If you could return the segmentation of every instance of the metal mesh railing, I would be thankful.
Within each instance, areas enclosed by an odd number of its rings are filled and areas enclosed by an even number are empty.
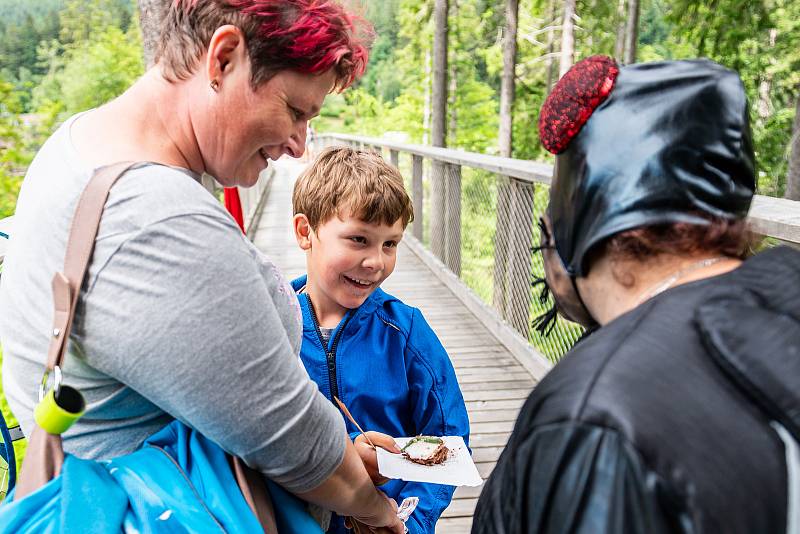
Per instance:
[[[448,262],[443,260],[486,304],[490,306],[515,330],[521,334],[544,355],[554,362],[569,349],[582,332],[578,326],[559,319],[550,334],[544,337],[532,327],[532,321],[552,306],[551,296],[543,302],[539,299],[541,288],[533,288],[532,281],[544,276],[541,255],[534,251],[539,243],[538,221],[547,205],[548,186],[521,180],[469,167],[461,167],[461,182],[460,199],[449,197],[447,207],[457,207],[460,211],[460,263],[458,272]],[[440,259],[435,248],[430,248]]]

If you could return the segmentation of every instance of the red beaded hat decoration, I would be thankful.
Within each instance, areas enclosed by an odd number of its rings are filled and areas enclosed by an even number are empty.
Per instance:
[[[541,142],[548,151],[554,154],[562,153],[591,116],[595,109],[603,103],[613,90],[619,69],[615,60],[607,56],[597,55],[582,60],[574,65],[559,81],[545,101],[539,116],[539,130]]]

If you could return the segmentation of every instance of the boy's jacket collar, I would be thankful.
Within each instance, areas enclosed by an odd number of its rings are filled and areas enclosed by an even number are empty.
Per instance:
[[[387,293],[379,286],[371,293],[360,307],[352,311],[354,318],[372,313],[387,303],[392,302],[400,302],[397,298]],[[291,281],[292,289],[297,293],[307,285],[307,275],[305,274]],[[304,324],[304,329],[308,326]]]

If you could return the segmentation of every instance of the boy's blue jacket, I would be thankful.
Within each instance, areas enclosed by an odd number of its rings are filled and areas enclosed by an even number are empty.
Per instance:
[[[367,299],[359,308],[349,311],[332,334],[327,347],[323,346],[306,294],[298,295],[303,315],[303,337],[301,358],[310,376],[329,400],[334,393],[344,403],[364,430],[378,431],[395,437],[425,435],[461,435],[468,444],[469,426],[467,412],[452,364],[445,350],[419,310],[409,306],[378,288]],[[419,496],[419,504],[406,524],[411,534],[433,534],[436,521],[451,501],[455,488],[451,486],[393,480],[379,488],[399,503],[407,496]],[[342,518],[335,517],[328,532],[346,533]],[[306,285],[306,275],[291,282],[297,292]],[[352,440],[360,433],[347,419],[347,428]]]

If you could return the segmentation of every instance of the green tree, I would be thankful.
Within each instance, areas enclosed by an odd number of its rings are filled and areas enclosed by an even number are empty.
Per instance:
[[[60,24],[59,41],[64,44],[77,43],[94,40],[95,36],[104,32],[110,27],[116,27],[124,32],[128,30],[132,20],[134,5],[132,0],[67,0],[65,5],[59,16]]]
[[[680,44],[688,46],[689,56],[706,56],[740,73],[751,105],[756,154],[759,165],[758,186],[762,194],[782,196],[785,190],[793,122],[800,83],[800,22],[800,6],[796,0],[758,0],[747,2],[732,0],[716,0],[711,3],[698,0],[676,0],[669,4],[667,19],[672,25],[672,36],[678,39]]]
[[[122,93],[143,73],[144,68],[137,28],[132,25],[133,31],[124,32],[115,26],[111,26],[94,38],[72,49],[68,59],[58,77],[65,111],[70,114],[101,105]]]
[[[53,40],[40,44],[38,52],[40,62],[47,65],[47,73],[33,93],[35,109],[45,118],[43,125],[48,128],[68,115],[98,106],[120,94],[144,71],[140,31],[137,24],[131,24],[125,6],[131,7],[130,2],[119,0],[70,0],[61,14],[62,37],[67,43]],[[79,22],[82,16],[93,24],[87,28]]]
[[[59,33],[59,18],[56,11],[60,8],[60,0],[43,0],[35,2],[10,2],[6,0],[0,0],[0,12],[4,13],[0,25],[0,77],[14,85],[15,90],[20,92],[24,111],[30,111],[30,94],[46,71],[46,67],[39,64],[36,51],[40,41],[56,38]]]
[[[13,12],[0,32],[12,36],[0,48],[0,162],[0,218],[13,213],[21,179],[33,155],[58,122],[70,114],[100,105],[121,93],[143,72],[141,46],[138,25],[131,23],[131,0],[69,0],[54,22],[42,22],[45,11]],[[56,9],[61,2],[41,2]],[[10,29],[14,21],[23,32]],[[53,37],[59,32],[64,43]],[[24,115],[28,110],[36,113]]]
[[[0,219],[13,215],[21,182],[22,171],[30,163],[31,153],[26,148],[22,134],[21,115],[23,108],[20,92],[15,90],[13,84],[0,79]]]

